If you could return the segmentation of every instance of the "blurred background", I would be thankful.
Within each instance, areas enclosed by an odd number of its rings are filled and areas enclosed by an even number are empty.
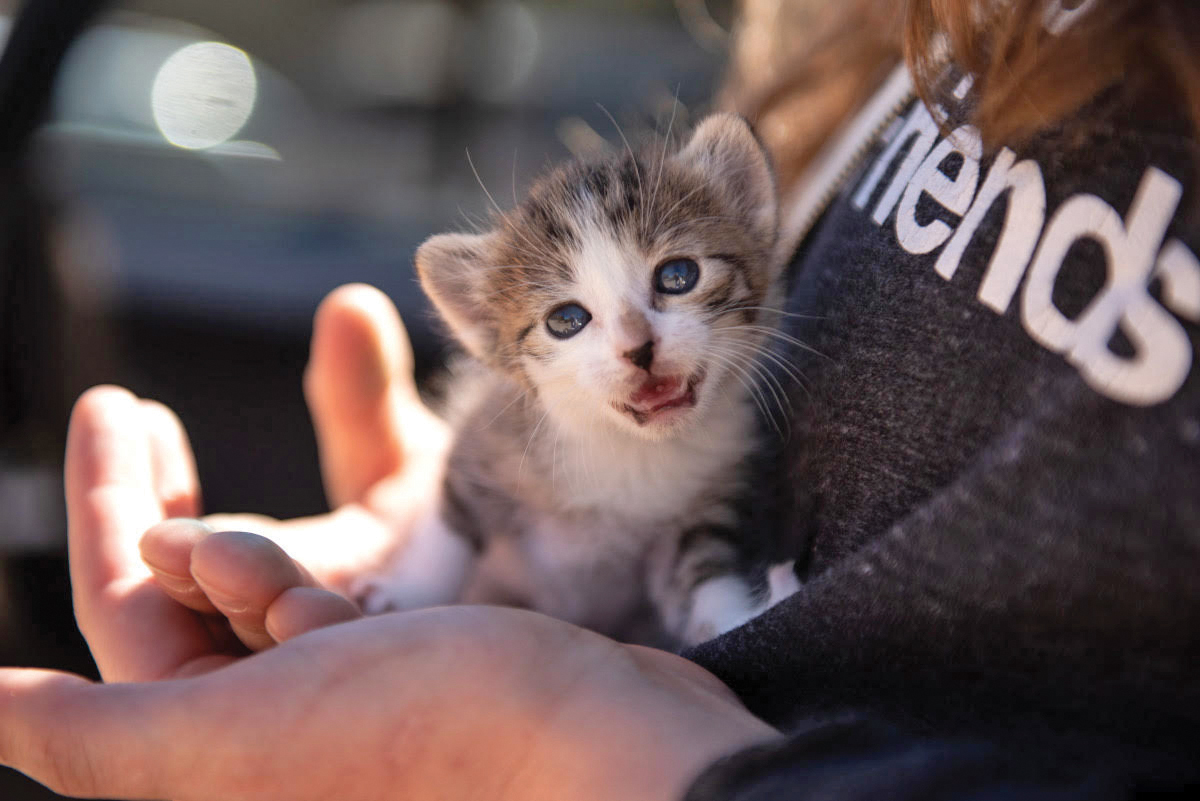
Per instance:
[[[610,115],[629,133],[682,124],[705,108],[724,61],[733,0],[264,0],[146,0],[101,4],[96,15],[79,12],[86,2],[0,0],[0,90],[35,103],[42,70],[54,76],[47,115],[30,134],[7,131],[0,184],[0,663],[94,671],[70,614],[61,467],[69,405],[87,386],[112,381],[176,409],[192,436],[208,511],[253,511],[285,517],[324,511],[315,447],[300,384],[314,308],[327,291],[348,281],[367,281],[391,295],[409,325],[422,377],[436,369],[446,349],[412,274],[411,254],[425,236],[487,217],[485,187],[507,207],[549,163],[620,140]],[[47,41],[63,36],[63,63],[34,35],[22,61],[7,48],[15,18],[37,13]],[[1,772],[0,800],[56,798],[12,772]],[[54,15],[77,15],[76,31]]]

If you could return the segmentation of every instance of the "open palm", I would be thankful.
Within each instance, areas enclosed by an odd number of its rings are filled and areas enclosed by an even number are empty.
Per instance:
[[[337,591],[360,569],[384,557],[436,486],[447,441],[446,429],[416,399],[404,330],[389,302],[368,287],[345,287],[319,309],[306,387],[334,513],[288,523],[250,516],[199,521],[199,489],[186,435],[171,411],[116,388],[92,389],[77,402],[69,431],[66,475],[72,580],[77,618],[106,683],[52,671],[0,669],[0,760],[65,793],[87,797],[162,798],[202,801],[417,798],[588,799],[677,797],[700,767],[722,754],[775,733],[745,710],[727,688],[700,667],[665,652],[629,646],[536,613],[485,607],[447,607],[364,619]]]

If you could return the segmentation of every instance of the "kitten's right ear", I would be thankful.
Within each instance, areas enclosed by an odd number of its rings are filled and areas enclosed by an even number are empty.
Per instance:
[[[415,258],[416,271],[424,290],[461,344],[475,357],[484,361],[494,344],[495,329],[485,287],[486,268],[489,263],[488,255],[493,234],[470,234],[452,233],[432,236],[418,248]]]
[[[699,124],[688,143],[675,157],[681,161],[695,166],[727,194],[764,236],[774,239],[778,223],[775,179],[768,154],[746,119],[735,114],[717,113],[706,118]]]

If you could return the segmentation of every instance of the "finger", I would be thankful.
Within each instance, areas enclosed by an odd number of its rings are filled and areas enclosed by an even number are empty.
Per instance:
[[[74,407],[69,429],[65,468],[70,568],[77,621],[103,677],[109,681],[147,681],[172,675],[183,666],[212,654],[213,640],[201,620],[166,596],[150,580],[150,571],[141,561],[137,542],[143,532],[164,518],[153,476],[153,457],[140,403],[127,391],[113,387],[97,387],[83,394]]]
[[[356,605],[341,595],[312,587],[295,587],[282,592],[268,608],[264,622],[266,629],[276,642],[282,642],[312,630],[362,617]]]
[[[310,360],[305,376],[305,393],[314,422],[328,500],[333,507],[361,499],[379,481],[402,470],[407,450],[441,426],[419,401],[412,376],[413,362],[411,347],[403,325],[390,300],[376,289],[363,285],[347,285],[336,290],[323,301],[316,313]]]
[[[155,401],[141,400],[141,406],[144,420],[149,436],[156,492],[165,514],[169,517],[190,518],[198,516],[201,511],[200,486],[193,455],[183,425],[174,412],[164,405]]]
[[[214,614],[218,611],[197,583],[191,573],[192,550],[213,532],[213,528],[198,520],[179,518],[164,521],[151,527],[141,538],[139,548],[143,560],[153,573],[156,582],[171,598],[189,608],[205,614]]]
[[[138,401],[128,391],[113,387],[99,387],[86,391],[76,403],[69,426],[65,465],[65,488],[67,497],[71,574],[77,609],[87,610],[100,601],[102,592],[116,581],[147,577],[148,573],[139,556],[136,545],[141,533],[164,517],[154,483],[151,450]]]
[[[317,583],[307,571],[293,560],[277,545],[265,537],[243,532],[218,532],[199,541],[191,551],[190,573],[214,607],[227,618],[233,631],[245,645],[253,650],[263,650],[275,644],[276,640],[267,630],[266,617],[268,608],[287,590],[300,587],[318,587]]]
[[[399,470],[403,462],[403,446],[391,406],[399,396],[409,393],[413,361],[407,337],[391,302],[377,290],[361,285],[348,285],[335,290],[320,305],[315,316],[310,361],[305,373],[304,387],[317,438],[326,493],[333,508],[357,499],[381,478]]]
[[[146,685],[97,686],[77,676],[52,671],[0,669],[0,764],[10,765],[61,794],[80,797],[161,798],[168,794],[159,786],[158,763],[146,755],[161,751],[160,728],[147,712],[147,701],[157,695],[157,690]]]
[[[356,504],[348,504],[328,514],[282,521],[258,515],[210,515],[203,518],[206,524],[218,531],[252,531],[273,541],[298,563],[308,568],[318,584],[341,591],[347,590],[354,577],[379,566],[396,546],[398,526],[403,529],[402,522],[388,521]],[[397,493],[397,505],[417,506],[410,499],[411,493]]]

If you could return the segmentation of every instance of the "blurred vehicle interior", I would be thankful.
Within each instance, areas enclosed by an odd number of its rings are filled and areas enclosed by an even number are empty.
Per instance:
[[[723,63],[733,0],[272,0],[268,2],[151,0],[105,4],[96,0],[0,1],[0,98],[8,120],[0,124],[0,450],[0,664],[54,667],[95,674],[70,610],[61,473],[68,413],[78,393],[97,383],[116,383],[175,408],[192,436],[208,511],[254,511],[286,518],[325,510],[314,441],[300,389],[313,312],[321,297],[338,285],[361,280],[381,288],[396,302],[409,328],[422,378],[436,370],[447,349],[412,274],[411,253],[428,234],[486,220],[491,196],[504,208],[551,162],[620,141],[615,123],[630,133],[681,124],[704,107]],[[0,799],[16,801],[57,797],[11,772],[0,773]]]

